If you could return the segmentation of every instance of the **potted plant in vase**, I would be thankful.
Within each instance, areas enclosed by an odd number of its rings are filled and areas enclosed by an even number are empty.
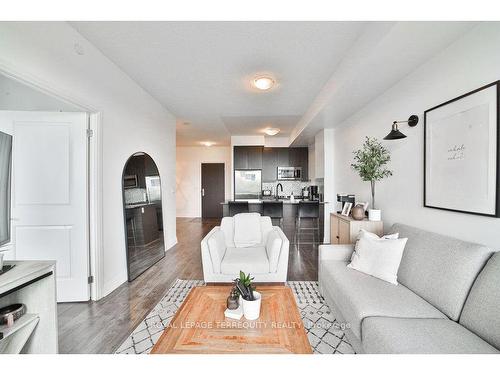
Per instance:
[[[371,190],[371,207],[369,210],[369,220],[376,221],[381,220],[381,209],[376,209],[375,200],[375,186],[376,182],[393,175],[392,171],[386,168],[386,164],[390,163],[390,152],[375,138],[366,137],[365,141],[362,148],[353,152],[354,156],[354,160],[351,166],[354,170],[356,170],[363,181],[370,182]]]
[[[235,284],[238,291],[240,295],[241,300],[240,301],[243,309],[243,313],[244,317],[248,320],[254,320],[259,318],[260,314],[261,301],[261,297],[260,293],[256,291],[252,284],[253,277],[250,276],[250,274],[246,275],[243,271],[240,271],[240,277],[235,280]]]

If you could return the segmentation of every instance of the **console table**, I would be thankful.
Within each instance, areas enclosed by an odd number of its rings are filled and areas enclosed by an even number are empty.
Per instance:
[[[362,220],[356,220],[349,216],[344,216],[337,213],[330,213],[330,244],[351,244],[355,243],[359,232],[362,229],[376,234],[379,236],[383,235],[383,221],[370,221],[366,218]]]

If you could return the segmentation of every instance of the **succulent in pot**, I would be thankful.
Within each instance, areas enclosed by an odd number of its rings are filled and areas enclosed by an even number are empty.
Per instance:
[[[235,279],[235,284],[238,291],[240,295],[241,301],[240,301],[242,306],[244,315],[247,320],[254,320],[259,318],[260,314],[261,301],[261,297],[260,293],[256,291],[252,284],[254,278],[249,274],[245,274],[242,270],[240,273],[239,278]]]

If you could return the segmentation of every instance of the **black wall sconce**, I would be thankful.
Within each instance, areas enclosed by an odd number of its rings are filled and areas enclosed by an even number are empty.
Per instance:
[[[384,136],[384,140],[393,140],[402,139],[407,137],[406,135],[399,131],[398,126],[398,124],[403,123],[408,123],[409,126],[412,127],[416,126],[418,124],[419,118],[417,115],[411,115],[407,121],[394,121],[392,125],[392,129],[390,133],[385,137]]]

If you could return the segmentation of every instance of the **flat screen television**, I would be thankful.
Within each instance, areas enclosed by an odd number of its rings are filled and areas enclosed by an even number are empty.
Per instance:
[[[10,242],[10,199],[11,165],[12,143],[12,136],[11,136],[0,131],[0,246]]]

